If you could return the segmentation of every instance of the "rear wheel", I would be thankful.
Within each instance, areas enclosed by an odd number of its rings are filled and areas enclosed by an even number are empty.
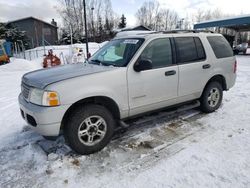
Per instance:
[[[204,90],[202,95],[200,99],[201,105],[201,110],[204,112],[208,113],[212,112],[216,110],[220,107],[222,101],[223,95],[223,90],[221,84],[217,82],[210,82],[206,87]]]
[[[94,153],[101,150],[108,144],[112,137],[114,131],[115,123],[114,119],[112,115],[105,107],[98,105],[86,105],[86,106],[79,108],[74,111],[69,119],[66,124],[64,131],[65,138],[72,149],[81,154],[89,154]]]

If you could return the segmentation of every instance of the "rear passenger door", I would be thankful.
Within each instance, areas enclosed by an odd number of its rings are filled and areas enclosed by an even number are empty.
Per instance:
[[[193,99],[199,97],[200,93],[203,89],[206,83],[210,77],[211,71],[211,64],[207,60],[205,51],[202,43],[199,37],[187,36],[183,37],[174,37],[175,42],[177,59],[177,63],[179,66],[179,80],[178,97],[187,97],[187,99]]]

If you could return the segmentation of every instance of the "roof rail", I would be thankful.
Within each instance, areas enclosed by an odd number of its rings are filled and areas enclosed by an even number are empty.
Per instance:
[[[162,31],[153,31],[149,33],[146,34],[159,34],[157,33],[161,34],[159,33],[164,34],[179,33],[202,33],[200,32],[209,33],[214,33],[213,31],[209,30],[179,30],[175,29],[177,30]]]

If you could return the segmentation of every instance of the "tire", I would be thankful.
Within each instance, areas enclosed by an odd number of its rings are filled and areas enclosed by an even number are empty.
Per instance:
[[[115,126],[115,121],[112,115],[105,107],[100,105],[91,104],[76,109],[71,115],[66,124],[64,130],[64,134],[66,141],[73,150],[80,154],[84,155],[91,154],[97,152],[101,150],[109,143],[112,138],[114,132]]]
[[[209,113],[213,112],[219,108],[221,104],[223,96],[223,90],[221,84],[217,82],[210,82],[206,87],[204,90],[202,95],[200,99],[201,106],[200,107],[201,111],[206,112],[204,113]]]

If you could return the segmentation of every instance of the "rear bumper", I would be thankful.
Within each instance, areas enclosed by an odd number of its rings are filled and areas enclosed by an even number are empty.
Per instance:
[[[237,74],[238,73],[234,73],[230,75],[229,75],[226,81],[227,86],[227,90],[228,90],[234,86],[236,82]]]
[[[19,103],[21,111],[21,115],[32,129],[40,134],[44,136],[57,136],[59,135],[62,118],[69,106],[46,107],[36,105],[28,102],[24,99],[22,95],[19,95]]]

